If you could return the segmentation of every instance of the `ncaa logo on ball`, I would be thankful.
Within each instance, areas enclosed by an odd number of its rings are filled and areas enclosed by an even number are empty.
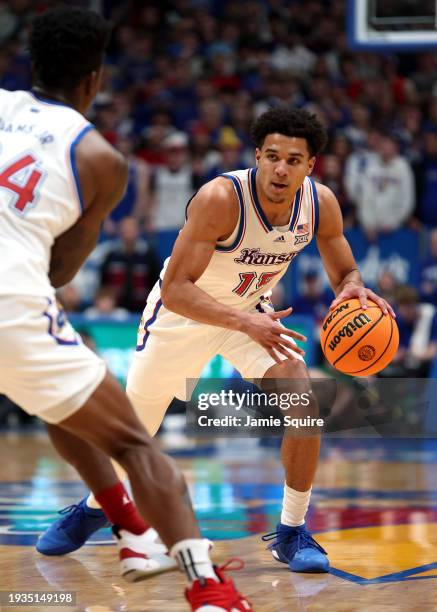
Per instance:
[[[362,347],[361,347],[358,352],[358,357],[363,361],[371,361],[375,355],[376,351],[374,347],[370,345],[366,345]]]

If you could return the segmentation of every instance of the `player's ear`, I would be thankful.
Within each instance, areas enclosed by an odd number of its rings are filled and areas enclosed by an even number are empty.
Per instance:
[[[93,71],[86,76],[85,81],[85,91],[87,95],[94,96],[100,88],[101,74],[101,70],[97,71]]]
[[[255,150],[255,157],[256,167],[258,167],[259,161],[261,154],[261,149],[257,147]]]
[[[312,172],[313,171],[316,160],[316,157],[314,156],[310,158],[308,164],[308,168],[307,175],[310,175]]]

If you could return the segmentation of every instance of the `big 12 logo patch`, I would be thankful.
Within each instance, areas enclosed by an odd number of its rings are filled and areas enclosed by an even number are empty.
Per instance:
[[[301,235],[296,235],[295,238],[294,244],[295,246],[303,243],[307,243],[309,240],[309,233]]]

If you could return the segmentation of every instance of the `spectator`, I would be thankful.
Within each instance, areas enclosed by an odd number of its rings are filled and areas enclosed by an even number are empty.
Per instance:
[[[349,227],[353,225],[353,209],[347,196],[343,177],[344,173],[339,158],[331,154],[327,154],[322,157],[321,163],[319,168],[320,172],[320,178],[321,182],[331,189],[335,194],[338,200],[342,210],[344,226]]]
[[[437,306],[437,228],[435,228],[430,232],[429,251],[429,256],[424,261],[421,266],[420,287],[420,294],[422,300]]]
[[[85,318],[92,320],[97,319],[102,317],[111,319],[117,321],[125,321],[129,316],[129,312],[124,308],[117,307],[116,296],[113,290],[108,287],[101,287],[98,291],[95,300],[94,305],[86,309],[83,314]]]
[[[150,192],[150,171],[148,165],[142,159],[138,158],[133,154],[134,148],[134,140],[132,136],[119,136],[116,143],[117,149],[128,159],[128,182],[125,194],[123,198],[111,213],[104,225],[105,232],[109,235],[115,234],[117,225],[123,218],[133,216],[140,222],[146,219],[151,197]]]
[[[166,165],[158,168],[153,172],[151,185],[153,197],[153,203],[151,211],[151,226],[155,231],[166,230],[177,230],[181,228],[185,219],[185,209],[188,202],[200,184],[198,176],[194,174],[190,165],[190,159],[188,149],[188,138],[183,132],[175,132],[166,138],[163,144],[166,154]]]
[[[379,233],[385,233],[397,230],[408,221],[413,210],[415,202],[414,185],[414,177],[411,167],[405,158],[399,155],[398,146],[394,138],[389,133],[381,136],[377,149],[377,156],[371,158],[358,183],[358,191],[356,199],[358,221],[370,241],[374,241]]]
[[[351,124],[345,128],[344,133],[345,135],[354,147],[364,147],[367,140],[367,135],[370,129],[370,114],[369,110],[365,105],[355,104],[351,110]]]
[[[427,131],[424,136],[424,149],[421,161],[416,168],[416,182],[418,190],[418,218],[424,225],[437,228],[437,126]]]
[[[379,140],[381,135],[376,129],[370,129],[366,136],[366,141],[363,147],[359,147],[349,154],[346,161],[345,166],[344,183],[347,196],[350,202],[356,204],[360,197],[360,193],[361,179],[369,164],[378,158],[377,150],[379,146]]]
[[[398,289],[396,296],[397,312],[397,322],[400,336],[399,349],[393,364],[397,366],[399,370],[398,375],[414,377],[427,377],[433,360],[437,353],[437,316],[433,305],[419,302],[419,294],[413,287],[403,286]]]
[[[396,295],[398,288],[398,282],[396,278],[390,270],[387,268],[381,270],[377,282],[377,286],[376,293],[391,304],[394,305],[396,300]]]
[[[329,306],[333,298],[332,293],[324,290],[322,280],[320,274],[314,270],[309,270],[304,276],[303,281],[303,285],[299,293],[293,301],[293,313],[307,315],[313,317],[317,325],[321,323],[325,317]]]
[[[101,285],[112,289],[116,298],[118,307],[124,308],[131,312],[138,312],[142,310],[148,294],[152,288],[158,277],[160,269],[157,258],[147,242],[139,238],[139,228],[137,220],[131,216],[120,221],[119,230],[120,241],[116,242],[105,258],[101,270]]]
[[[214,178],[223,173],[241,168],[244,164],[241,157],[242,148],[242,144],[232,127],[226,126],[221,129],[218,141],[218,147],[219,151],[217,157],[216,162],[205,175],[205,182]]]

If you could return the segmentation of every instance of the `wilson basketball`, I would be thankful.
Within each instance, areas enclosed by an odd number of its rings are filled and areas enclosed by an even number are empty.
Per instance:
[[[389,315],[384,315],[380,308],[372,301],[367,300],[368,308],[363,310],[358,299],[352,298],[341,303],[333,310],[329,312],[323,323],[320,336],[323,353],[330,364],[343,373],[354,376],[366,376],[374,374],[382,370],[390,363],[397,351],[399,342],[399,333],[395,320]]]

